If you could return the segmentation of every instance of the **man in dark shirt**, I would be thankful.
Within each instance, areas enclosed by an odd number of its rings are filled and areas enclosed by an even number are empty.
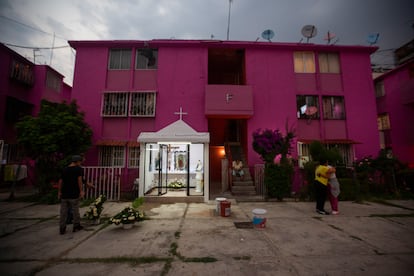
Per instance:
[[[72,157],[70,165],[63,170],[62,175],[59,181],[58,190],[58,196],[61,200],[60,217],[60,234],[65,234],[66,230],[66,224],[69,207],[73,210],[73,233],[83,229],[84,228],[80,225],[79,200],[84,197],[83,184],[83,170],[81,166],[83,158],[77,154]]]

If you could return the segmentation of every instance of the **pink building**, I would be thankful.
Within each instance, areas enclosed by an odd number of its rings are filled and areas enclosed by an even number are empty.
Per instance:
[[[377,99],[378,125],[380,133],[380,141],[381,148],[388,149],[392,149],[393,155],[403,162],[408,163],[410,167],[414,168],[414,59],[412,55],[410,60],[404,62],[394,69],[374,79]],[[413,40],[411,43],[411,54],[413,54]]]
[[[377,154],[380,148],[374,90],[369,57],[377,48],[361,46],[320,45],[301,43],[249,42],[208,40],[152,40],[148,41],[70,41],[70,45],[77,51],[72,96],[78,102],[94,132],[93,140],[94,146],[87,154],[87,165],[123,167],[122,190],[131,190],[135,179],[139,178],[139,195],[168,195],[173,185],[184,186],[185,196],[199,197],[205,201],[227,189],[237,192],[235,183],[228,180],[228,174],[224,173],[232,159],[239,158],[244,161],[246,176],[244,181],[254,183],[254,166],[263,163],[252,148],[252,133],[259,128],[279,129],[284,133],[286,122],[295,127],[297,135],[293,157],[301,162],[309,159],[308,145],[312,140],[319,140],[342,151],[344,164],[351,165],[354,159]],[[292,189],[297,189],[302,184],[297,182]]]
[[[52,102],[56,102],[69,101],[71,97],[71,87],[63,82],[63,75],[47,65],[36,65],[4,45],[0,43],[0,143],[0,157],[2,165],[11,164],[15,164],[19,162],[16,136],[15,125],[20,118],[26,115],[30,115],[34,116],[39,112],[41,99],[45,99]]]

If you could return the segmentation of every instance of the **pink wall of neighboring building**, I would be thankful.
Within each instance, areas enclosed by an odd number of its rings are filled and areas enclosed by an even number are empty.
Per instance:
[[[259,128],[280,129],[284,134],[286,122],[297,130],[297,140],[321,140],[334,139],[357,142],[355,149],[357,158],[377,154],[379,150],[379,139],[376,120],[375,99],[370,63],[370,54],[375,51],[376,47],[324,45],[288,43],[176,40],[154,40],[150,41],[70,41],[71,46],[77,50],[72,96],[86,113],[85,119],[91,126],[94,132],[93,141],[106,140],[134,141],[142,131],[157,131],[177,120],[178,116],[174,113],[181,107],[189,115],[183,115],[183,120],[197,131],[204,132],[209,131],[209,118],[229,118],[232,112],[229,107],[226,114],[205,114],[215,108],[219,110],[225,108],[225,104],[206,103],[206,97],[210,97],[209,92],[215,91],[223,96],[230,87],[225,85],[215,87],[208,83],[209,57],[209,49],[244,49],[244,65],[245,85],[252,92],[237,92],[237,86],[232,87],[237,97],[251,93],[252,102],[248,103],[244,102],[248,97],[243,98],[238,104],[254,107],[251,113],[240,114],[239,118],[245,118],[247,130],[247,153],[249,166],[262,162],[252,148],[252,133]],[[156,117],[144,118],[129,117],[119,118],[101,117],[102,94],[111,91],[156,91]],[[308,120],[297,119],[297,95],[334,96],[343,96],[345,100],[346,120]],[[293,51],[339,52],[341,68],[341,74],[294,74]],[[135,63],[135,50],[146,47],[158,48],[158,68],[154,70],[108,70],[109,49],[114,48],[123,49],[128,48],[132,49],[131,65]],[[97,149],[95,146],[88,154],[91,163],[97,163]]]
[[[412,61],[400,66],[393,70],[375,79],[375,83],[383,82],[384,86],[385,95],[377,98],[377,109],[378,115],[384,114],[388,114],[390,123],[390,133],[391,145],[393,153],[399,160],[409,163],[414,168],[414,81],[414,59]]]
[[[17,121],[19,116],[26,115],[31,115],[35,116],[40,110],[40,102],[43,99],[53,102],[70,101],[71,97],[71,87],[63,82],[63,76],[48,65],[36,65],[4,45],[0,44],[0,132],[0,139],[4,139],[5,143],[16,144],[16,135],[14,126]],[[21,67],[28,66],[32,75],[30,84],[17,79],[20,77],[12,77],[13,62],[18,62]],[[46,74],[49,69],[59,81],[60,89],[59,93],[47,87],[46,80]],[[6,108],[7,99],[17,101],[16,105]],[[10,121],[10,112],[16,114],[11,117],[18,116]],[[24,105],[30,107],[25,109]],[[8,111],[9,115],[5,116]]]

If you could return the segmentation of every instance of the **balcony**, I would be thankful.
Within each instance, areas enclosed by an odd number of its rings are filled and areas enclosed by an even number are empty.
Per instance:
[[[205,112],[206,116],[211,117],[221,117],[244,118],[250,118],[253,114],[253,100],[252,87],[245,85],[207,85],[205,91]]]

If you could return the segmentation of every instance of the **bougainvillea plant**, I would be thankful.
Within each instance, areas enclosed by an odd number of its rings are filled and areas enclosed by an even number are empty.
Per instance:
[[[291,148],[292,139],[295,137],[294,131],[287,131],[287,134],[284,136],[278,129],[274,130],[268,129],[257,129],[253,134],[253,149],[261,156],[262,160],[266,163],[272,163],[276,156],[276,155],[281,154],[282,158],[282,162],[285,159]]]

